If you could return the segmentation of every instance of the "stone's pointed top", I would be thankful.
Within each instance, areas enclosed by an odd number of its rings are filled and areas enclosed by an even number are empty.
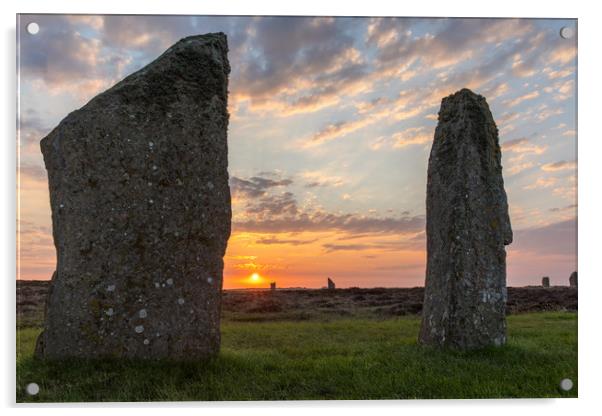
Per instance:
[[[442,99],[442,101],[439,113],[439,120],[444,122],[452,120],[461,115],[467,114],[471,117],[484,117],[487,119],[493,119],[485,97],[475,93],[469,89],[464,88]]]
[[[465,100],[469,99],[470,100],[481,101],[485,101],[485,97],[475,93],[471,90],[467,88],[464,88],[442,99],[442,103],[449,102],[456,102]]]
[[[198,59],[198,55],[201,54],[205,60],[207,56],[227,68],[228,72],[230,70],[227,59],[222,58],[227,55],[228,49],[227,35],[221,32],[217,33],[211,33],[189,36],[181,39],[166,50],[156,59],[145,67],[130,76],[141,73],[145,74],[154,67],[164,65],[175,58],[180,58],[179,61],[183,60],[190,60],[190,58],[196,58],[186,64],[193,65],[204,65]]]
[[[179,40],[176,44],[184,42],[189,42],[193,41],[194,42],[207,43],[214,40],[226,43],[227,41],[227,35],[222,32],[212,32],[214,33],[209,33],[197,35],[188,36]]]
[[[483,97],[478,94],[475,93],[471,90],[467,88],[462,88],[462,89],[451,95],[458,95],[458,94],[462,95],[466,95],[478,97]]]
[[[225,51],[228,51],[227,35],[221,32],[211,33],[206,34],[189,36],[181,39],[165,51],[163,55],[170,54],[176,51],[180,51],[184,49],[192,50],[202,48],[209,46],[217,46]]]

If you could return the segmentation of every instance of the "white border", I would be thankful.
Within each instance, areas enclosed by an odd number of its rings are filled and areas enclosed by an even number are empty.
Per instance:
[[[106,415],[108,406],[111,412],[131,412],[130,407],[144,407],[145,414],[164,414],[166,405],[183,410],[187,407],[203,407],[190,412],[233,413],[243,413],[247,416],[269,414],[306,415],[308,411],[329,414],[335,409],[350,415],[364,414],[371,408],[385,414],[416,413],[424,414],[505,415],[519,411],[544,412],[550,415],[585,414],[594,413],[602,409],[600,387],[601,328],[600,317],[602,269],[600,261],[600,217],[602,210],[600,193],[601,137],[596,128],[601,106],[599,39],[602,18],[593,1],[561,1],[529,2],[522,0],[505,0],[501,2],[488,2],[463,0],[404,2],[373,0],[359,2],[314,0],[292,1],[249,0],[195,1],[191,0],[147,1],[104,0],[80,2],[65,0],[22,0],[11,3],[5,0],[0,2],[4,53],[1,62],[3,98],[0,102],[3,126],[8,126],[3,139],[1,191],[4,197],[1,206],[3,225],[1,253],[2,275],[2,292],[5,308],[2,315],[5,331],[0,347],[2,351],[2,404],[14,408],[15,359],[14,335],[15,287],[15,219],[16,211],[15,188],[15,116],[16,77],[15,72],[15,13],[165,14],[310,15],[514,17],[579,18],[579,124],[579,152],[579,272],[580,276],[579,325],[579,399],[549,400],[517,400],[356,402],[196,403],[133,405],[123,404],[87,405],[89,413]],[[71,405],[60,411],[57,406],[47,406],[43,409],[28,407],[26,413],[38,411],[51,414],[80,413],[79,405]]]

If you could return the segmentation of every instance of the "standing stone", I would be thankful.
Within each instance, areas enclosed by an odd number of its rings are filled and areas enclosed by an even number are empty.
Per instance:
[[[504,344],[506,340],[505,306],[507,297],[506,282],[506,258],[505,245],[512,243],[512,233],[502,175],[501,154],[498,138],[498,131],[485,99],[466,88],[442,100],[438,123],[429,159],[426,202],[427,262],[424,304],[419,341],[424,344],[465,349]]]
[[[332,278],[328,278],[327,282],[327,286],[329,290],[333,290],[337,287],[336,286],[333,280],[330,279]]]
[[[542,287],[547,288],[551,287],[550,286],[550,281],[549,277],[543,277],[542,280]]]
[[[93,99],[82,108],[69,114],[40,144],[48,172],[54,241],[57,253],[57,271],[52,281],[43,333],[38,344],[38,356],[52,358],[74,357],[199,358],[215,355],[220,347],[220,318],[223,258],[230,233],[231,205],[227,166],[227,92],[229,68],[226,36],[220,33],[183,38],[151,63]]]
[[[270,285],[270,289],[273,291],[277,290],[276,289],[276,282],[271,282]]]
[[[578,280],[577,282],[578,277],[577,275],[577,271],[573,271],[575,272],[572,272],[569,278],[569,283],[571,287],[577,287],[578,285]]]

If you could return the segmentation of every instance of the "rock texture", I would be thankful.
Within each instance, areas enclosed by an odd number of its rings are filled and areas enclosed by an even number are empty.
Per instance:
[[[542,280],[542,287],[547,288],[551,287],[550,286],[550,281],[549,277],[543,277]]]
[[[215,33],[182,39],[149,65],[129,76],[67,117],[40,143],[48,173],[54,237],[57,254],[57,269],[51,283],[43,332],[38,343],[37,356],[51,358],[76,357],[198,358],[217,354],[220,344],[220,317],[223,259],[230,232],[231,206],[227,167],[227,86],[230,69],[227,57],[227,39],[223,33]]]
[[[577,287],[578,285],[578,276],[577,271],[575,271],[570,275],[569,279],[569,283],[571,287]]]
[[[503,345],[506,340],[505,306],[507,297],[505,245],[512,243],[512,233],[502,175],[501,154],[498,138],[498,131],[485,98],[467,89],[463,89],[443,99],[428,165],[426,210],[427,214],[427,267],[422,322],[419,341],[424,344],[464,349],[478,348],[490,345]]]
[[[327,284],[327,288],[331,290],[333,290],[337,287],[336,286],[334,282],[334,281],[329,278],[328,277]]]

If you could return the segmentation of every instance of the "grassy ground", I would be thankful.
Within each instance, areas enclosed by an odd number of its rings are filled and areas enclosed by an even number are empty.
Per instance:
[[[40,329],[26,328],[18,330],[17,359],[17,401],[127,401],[357,399],[472,398],[539,397],[577,397],[577,313],[545,312],[509,316],[509,343],[504,347],[465,353],[420,347],[416,342],[420,319],[415,316],[384,320],[338,319],[328,322],[311,321],[245,322],[226,321],[222,323],[222,352],[218,358],[208,363],[184,363],[120,361],[79,361],[41,362],[33,358],[34,341]],[[561,392],[558,386],[562,378],[571,378],[575,385],[571,392]],[[27,396],[24,388],[30,381],[41,385],[38,396]]]

